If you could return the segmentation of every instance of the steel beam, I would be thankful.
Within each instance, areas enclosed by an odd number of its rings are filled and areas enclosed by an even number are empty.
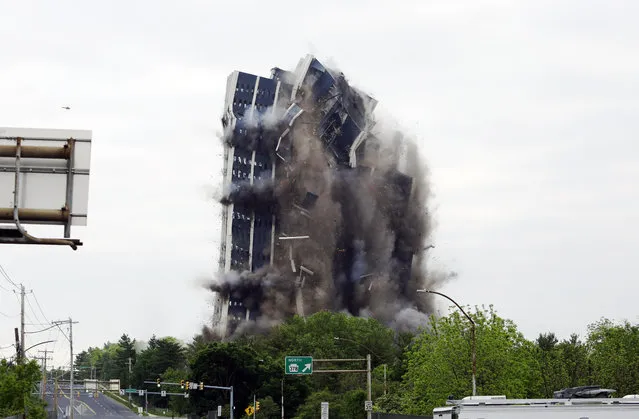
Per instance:
[[[21,157],[26,158],[59,159],[69,159],[71,155],[71,151],[68,145],[59,147],[39,146],[21,146]],[[0,145],[0,157],[7,157],[16,158],[17,146],[9,145]]]

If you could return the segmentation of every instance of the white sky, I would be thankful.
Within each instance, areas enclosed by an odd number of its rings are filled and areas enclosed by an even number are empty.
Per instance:
[[[291,68],[308,52],[344,71],[353,83],[374,95],[418,139],[431,167],[437,225],[433,255],[437,265],[459,272],[459,278],[442,289],[463,305],[494,304],[501,315],[513,319],[529,339],[550,330],[564,337],[603,316],[636,321],[639,269],[633,258],[639,244],[639,145],[635,139],[639,124],[638,3],[633,1],[548,0],[332,1],[315,2],[246,0],[240,3],[207,1],[0,1],[0,126],[91,129],[94,136],[88,228],[76,228],[73,235],[86,243],[76,253],[67,247],[1,246],[0,263],[14,280],[34,290],[48,320],[74,317],[76,350],[116,340],[124,332],[144,341],[154,333],[190,339],[210,313],[210,294],[200,286],[216,267],[220,209],[210,197],[220,186],[221,148],[217,137],[227,75],[236,69],[267,76],[272,66]],[[19,307],[12,293],[0,287],[0,349],[12,343]],[[55,365],[65,362],[65,341],[58,333],[30,335],[27,344],[57,337]],[[28,324],[39,321],[27,306]],[[0,277],[0,285],[9,290],[12,286]]]

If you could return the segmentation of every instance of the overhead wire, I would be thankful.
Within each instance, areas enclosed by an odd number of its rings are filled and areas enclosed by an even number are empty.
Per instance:
[[[40,330],[36,331],[25,331],[25,334],[32,334],[41,333],[54,328],[57,326],[54,324],[50,325],[50,326]]]
[[[21,288],[10,278],[10,277],[1,264],[0,265],[0,275],[16,288],[19,289]]]
[[[41,321],[39,317],[31,304],[30,300],[29,299],[29,295],[27,295],[26,294],[25,299],[29,308],[34,316],[36,320],[36,321],[40,322],[40,325],[45,327],[48,325]]]
[[[40,326],[45,328],[43,329],[31,332],[25,331],[25,335],[31,335],[43,332],[49,331],[47,340],[53,340],[53,350],[57,349],[60,338],[60,334],[68,341],[69,337],[60,324],[51,322],[46,315],[34,291],[29,292],[33,297],[33,299],[44,322],[43,322],[31,303],[28,295],[24,295],[30,311],[34,317],[35,322],[27,312],[24,313],[25,318],[28,322],[23,323],[26,326]],[[21,304],[17,291],[21,291],[22,287],[13,280],[1,264],[0,266],[0,277],[7,281],[14,289],[10,289],[0,284],[0,288],[8,292],[12,292],[19,307]],[[9,318],[18,317],[19,314],[12,316],[0,311],[0,315]],[[33,336],[25,336],[25,340],[31,341]],[[66,349],[59,354],[61,355],[68,354],[68,349]],[[0,350],[5,350],[14,347],[14,345],[10,345]],[[67,361],[62,367],[69,367],[70,363]]]
[[[34,291],[32,291],[31,294],[33,297],[34,301],[35,301],[37,306],[46,322],[50,324],[51,323],[46,316],[36,296]]]

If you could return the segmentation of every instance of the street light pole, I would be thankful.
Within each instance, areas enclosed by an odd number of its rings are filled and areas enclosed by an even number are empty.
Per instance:
[[[281,419],[284,419],[285,410],[284,405],[284,378],[282,378],[281,383]]]
[[[371,355],[369,354],[368,353],[366,357],[367,361],[367,377],[368,397],[368,401],[372,401],[372,392],[371,371]],[[367,410],[367,419],[371,419],[372,417],[372,412],[371,410]]]
[[[443,297],[447,299],[453,303],[463,314],[467,318],[471,324],[471,338],[472,375],[472,395],[476,397],[476,325],[472,318],[467,314],[459,304],[450,297],[442,293],[436,291],[421,289],[416,292],[422,293],[426,293],[435,294]]]

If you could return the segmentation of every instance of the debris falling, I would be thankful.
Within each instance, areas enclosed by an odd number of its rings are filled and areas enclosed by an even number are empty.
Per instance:
[[[373,115],[376,101],[348,84],[343,74],[327,68],[310,55],[301,60],[294,73],[274,68],[269,79],[235,71],[229,76],[226,105],[223,118],[225,149],[225,185],[220,274],[209,287],[219,296],[213,333],[225,337],[266,329],[292,315],[308,315],[321,310],[346,311],[355,316],[371,316],[397,329],[414,329],[423,325],[431,309],[428,298],[416,292],[418,288],[435,286],[447,276],[429,275],[423,255],[430,243],[431,218],[427,208],[429,193],[426,169],[414,144],[399,132],[385,133],[375,122]]]

